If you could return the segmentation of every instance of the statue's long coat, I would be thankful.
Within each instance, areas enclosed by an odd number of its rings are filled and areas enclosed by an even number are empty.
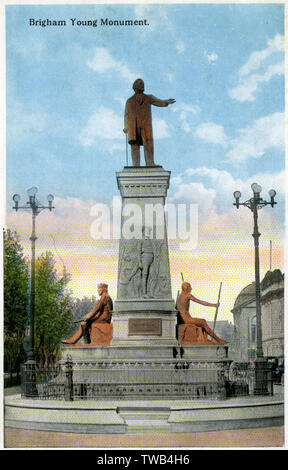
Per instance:
[[[141,133],[143,138],[148,140],[152,140],[153,136],[152,129],[152,124],[151,105],[162,107],[167,107],[168,103],[167,100],[162,100],[158,99],[152,95],[147,95],[143,93],[139,94],[135,94],[127,100],[125,109],[124,120],[124,126],[128,131],[128,142],[132,143],[136,141],[140,142],[140,145],[143,145],[143,142],[139,135],[139,132],[137,132],[140,128],[142,129]]]

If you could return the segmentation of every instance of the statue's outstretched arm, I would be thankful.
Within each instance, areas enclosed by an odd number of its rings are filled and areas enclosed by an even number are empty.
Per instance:
[[[219,305],[217,304],[211,303],[198,299],[191,294],[189,295],[189,299],[197,303],[205,306],[216,307]]]
[[[150,95],[151,104],[155,106],[162,107],[166,107],[170,104],[174,103],[176,100],[171,98],[167,100],[162,100],[157,98],[152,95]]]

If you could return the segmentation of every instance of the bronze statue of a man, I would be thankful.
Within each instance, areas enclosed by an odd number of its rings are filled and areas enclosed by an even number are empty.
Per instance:
[[[124,120],[124,133],[128,135],[128,141],[131,146],[131,151],[133,166],[140,167],[140,146],[143,144],[145,160],[147,166],[155,166],[154,159],[153,141],[152,124],[151,105],[162,107],[166,107],[170,104],[174,103],[175,99],[162,100],[158,99],[152,95],[148,95],[144,94],[144,84],[143,80],[139,78],[134,82],[133,87],[135,94],[127,100],[125,109]]]
[[[189,313],[189,306],[190,300],[205,306],[217,307],[218,304],[211,303],[204,301],[198,299],[191,294],[191,284],[185,281],[182,285],[182,291],[178,297],[176,303],[176,307],[179,313],[184,324],[191,324],[201,328],[219,344],[223,345],[227,343],[217,336],[214,332],[208,325],[205,319],[198,318],[192,317]]]
[[[71,338],[62,341],[63,344],[74,344],[79,341],[83,335],[85,343],[90,343],[90,331],[92,323],[96,322],[99,323],[111,323],[111,313],[113,309],[113,303],[111,298],[108,293],[108,288],[107,284],[102,283],[98,285],[98,293],[100,297],[99,301],[97,302],[95,306],[83,319],[80,326]]]

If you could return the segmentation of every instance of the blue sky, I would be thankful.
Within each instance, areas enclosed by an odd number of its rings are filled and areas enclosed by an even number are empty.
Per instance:
[[[75,212],[75,229],[79,207],[85,211],[94,202],[108,202],[118,194],[115,175],[126,164],[123,114],[126,99],[133,94],[132,83],[138,76],[144,79],[146,92],[162,99],[175,98],[177,102],[167,108],[153,108],[153,123],[155,143],[155,161],[171,172],[170,201],[199,203],[200,230],[211,221],[227,233],[236,234],[238,226],[249,220],[232,207],[234,190],[241,189],[244,199],[251,196],[250,184],[256,179],[263,187],[263,197],[267,197],[268,189],[275,188],[279,204],[272,210],[264,208],[262,224],[267,230],[267,239],[271,238],[269,227],[277,228],[278,240],[283,236],[284,202],[284,4],[237,4],[96,5],[11,5],[6,7],[7,150],[7,192],[8,214],[11,210],[10,200],[15,191],[23,195],[30,186],[39,186],[39,195],[55,194],[60,218]],[[112,20],[129,19],[146,19],[150,26],[72,26],[70,18],[81,20],[108,18]],[[29,26],[29,18],[39,19],[66,20],[67,26]],[[206,235],[204,229],[200,240],[211,242],[213,235]]]

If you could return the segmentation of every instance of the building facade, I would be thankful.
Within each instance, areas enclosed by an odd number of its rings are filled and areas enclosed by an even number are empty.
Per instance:
[[[262,335],[263,353],[265,357],[279,357],[284,355],[284,276],[279,269],[272,271],[268,271],[261,283],[261,305],[262,327]],[[244,288],[237,297],[233,309],[231,310],[234,320],[234,330],[232,339],[229,350],[231,358],[236,361],[247,362],[256,359],[257,338],[255,284],[254,282]]]
[[[229,356],[233,359],[240,362],[246,362],[255,359],[256,351],[256,312],[255,289],[255,283],[253,282],[244,288],[237,297],[233,308],[231,311],[233,315],[234,323],[234,331],[232,340],[229,349]]]
[[[276,270],[272,272],[268,271],[261,284],[261,302],[262,324],[262,332],[263,354],[267,357],[279,357],[284,355],[284,277],[280,270]]]

